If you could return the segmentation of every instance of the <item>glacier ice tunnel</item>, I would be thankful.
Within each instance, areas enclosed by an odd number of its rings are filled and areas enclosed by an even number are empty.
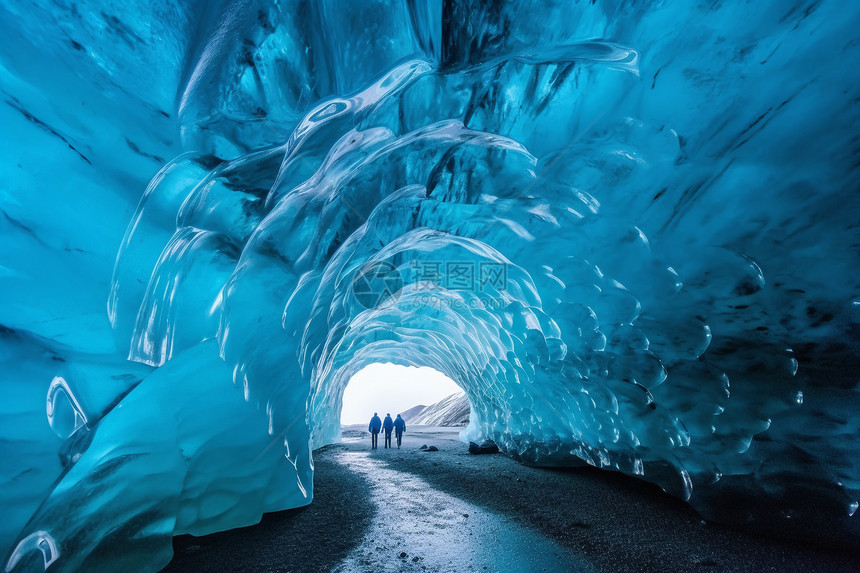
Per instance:
[[[27,2],[0,2],[0,74],[2,133],[0,359],[2,363],[2,541],[5,570],[161,567],[170,560],[172,535],[207,533],[255,523],[263,513],[303,506],[313,498],[313,449],[340,440],[340,399],[351,375],[376,362],[434,368],[461,385],[474,408],[467,436],[493,438],[506,454],[531,465],[592,466],[639,477],[690,503],[706,520],[860,547],[860,270],[860,5],[833,0],[685,1],[255,0],[38,0]]]

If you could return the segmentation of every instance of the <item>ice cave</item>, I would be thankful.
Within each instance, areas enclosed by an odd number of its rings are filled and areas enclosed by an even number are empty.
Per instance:
[[[312,503],[313,451],[340,438],[340,407],[345,384],[362,367],[379,362],[436,369],[464,389],[474,410],[463,439],[492,438],[506,455],[533,466],[591,466],[638,477],[687,502],[708,521],[860,547],[860,202],[860,4],[828,0],[715,1],[243,0],[37,0],[0,2],[0,73],[2,130],[0,359],[2,363],[2,541],[5,571],[161,569],[170,559],[173,535],[208,533],[256,523],[262,514]]]

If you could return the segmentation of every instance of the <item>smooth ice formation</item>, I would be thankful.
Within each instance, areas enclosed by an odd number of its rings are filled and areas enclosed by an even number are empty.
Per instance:
[[[3,156],[2,218],[2,469],[6,570],[160,568],[170,559],[172,534],[209,532],[254,523],[263,513],[308,504],[312,498],[312,449],[338,440],[342,392],[351,375],[374,361],[433,367],[462,385],[474,409],[464,439],[491,438],[507,453],[533,465],[590,465],[640,477],[687,501],[706,518],[784,534],[858,544],[860,330],[858,97],[860,5],[830,0],[739,2],[405,2],[221,0],[53,3],[0,5]]]

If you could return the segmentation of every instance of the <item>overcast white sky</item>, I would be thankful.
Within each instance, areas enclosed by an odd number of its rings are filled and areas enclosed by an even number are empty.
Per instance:
[[[367,424],[375,411],[382,418],[389,412],[394,418],[399,413],[419,404],[429,405],[461,390],[452,380],[437,371],[430,368],[405,367],[388,363],[369,365],[353,376],[344,392],[341,424]]]

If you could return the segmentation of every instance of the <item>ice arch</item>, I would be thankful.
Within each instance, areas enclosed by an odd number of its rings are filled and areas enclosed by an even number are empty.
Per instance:
[[[432,367],[462,383],[475,409],[474,431],[493,438],[509,454],[535,464],[588,464],[641,477],[688,501],[708,518],[857,543],[858,278],[857,84],[843,68],[858,60],[859,11],[836,2],[729,4],[607,2],[534,4],[297,2],[291,5],[240,0],[209,3],[132,3],[120,9],[83,1],[74,9],[3,7],[3,114],[18,135],[2,171],[15,184],[3,190],[4,259],[3,364],[10,377],[4,383],[9,467],[4,494],[15,502],[7,565],[118,568],[146,557],[155,568],[169,559],[171,534],[207,532],[254,522],[262,512],[307,504],[312,499],[312,449],[336,438],[336,399],[351,374],[377,360]],[[102,295],[109,292],[110,331],[104,325]],[[138,206],[139,189],[157,167]]]

